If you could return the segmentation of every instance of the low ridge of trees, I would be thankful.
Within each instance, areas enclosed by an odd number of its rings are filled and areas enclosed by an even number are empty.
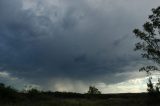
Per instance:
[[[90,86],[89,88],[89,92],[84,94],[69,92],[57,92],[45,91],[41,91],[34,89],[28,89],[30,90],[26,92],[22,91],[18,91],[13,88],[9,86],[5,86],[4,84],[0,84],[0,106],[65,106],[63,105],[68,106],[113,106],[111,105],[120,106],[124,106],[125,103],[128,106],[139,106],[139,104],[141,104],[140,106],[148,106],[148,104],[149,103],[154,105],[149,105],[150,106],[155,106],[155,103],[159,104],[159,99],[156,100],[156,101],[152,101],[152,99],[149,99],[150,100],[148,103],[148,96],[146,93],[136,93],[130,94],[132,93],[120,94],[100,94],[100,91],[96,88],[94,86]],[[156,105],[156,106],[160,106],[158,105]]]

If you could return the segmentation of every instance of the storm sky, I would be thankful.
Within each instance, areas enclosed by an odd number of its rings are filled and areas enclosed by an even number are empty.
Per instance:
[[[18,89],[23,89],[25,85],[30,85],[40,88],[38,89],[57,91],[71,91],[83,93],[87,91],[89,85],[94,85],[104,93],[135,92],[142,92],[146,91],[145,73],[138,72],[138,69],[142,66],[148,63],[140,57],[140,53],[134,51],[134,44],[138,41],[132,32],[134,28],[140,28],[147,19],[148,15],[151,14],[151,9],[156,8],[159,4],[159,0],[85,0],[0,0],[0,82],[2,82],[15,87]]]

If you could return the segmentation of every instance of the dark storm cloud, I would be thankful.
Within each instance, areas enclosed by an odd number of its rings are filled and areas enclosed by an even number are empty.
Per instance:
[[[23,0],[24,4],[28,1],[27,9],[24,9],[24,6],[21,0],[12,0],[14,1],[1,0],[0,3],[0,66],[7,70],[14,75],[37,83],[41,80],[46,81],[51,78],[57,77],[59,78],[64,77],[72,79],[86,80],[88,79],[97,80],[98,78],[103,80],[103,75],[113,75],[120,72],[127,71],[133,71],[131,70],[125,70],[122,68],[127,66],[131,63],[140,60],[133,52],[133,47],[135,40],[132,36],[131,33],[133,29],[142,23],[143,18],[147,15],[145,11],[148,11],[157,4],[157,0],[153,4],[148,0],[143,4],[143,0],[139,2],[138,7],[134,7],[138,2],[138,0],[130,2],[125,0],[116,1],[106,0],[97,2],[94,0],[80,0],[82,1],[66,0],[68,1],[63,0],[59,2],[55,0],[51,1],[47,0],[48,1],[39,0],[35,1],[31,1]],[[137,13],[138,8],[142,12]],[[115,82],[112,79],[109,83]],[[117,81],[125,80],[122,78]],[[30,7],[31,4],[35,4],[35,5]]]

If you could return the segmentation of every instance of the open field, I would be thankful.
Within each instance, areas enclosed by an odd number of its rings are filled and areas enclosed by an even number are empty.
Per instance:
[[[71,93],[67,93],[53,92],[55,93],[47,92],[40,93],[36,92],[38,93],[17,93],[15,97],[15,95],[8,95],[8,97],[3,95],[3,99],[1,96],[0,103],[1,101],[0,106],[160,106],[160,102],[158,98],[160,98],[157,96],[149,96],[149,95],[145,93],[133,94],[105,94],[95,95],[83,94]]]
[[[5,86],[4,84],[0,84],[0,106],[160,106],[160,94],[158,93],[151,94],[145,93],[134,93],[114,94],[84,94],[68,92],[57,92],[43,91],[39,91],[35,89],[27,90],[29,91],[21,91],[21,92],[14,89],[9,86]]]

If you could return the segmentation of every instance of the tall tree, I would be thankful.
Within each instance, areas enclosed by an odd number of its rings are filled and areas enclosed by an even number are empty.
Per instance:
[[[160,65],[160,7],[156,7],[158,8],[153,8],[152,10],[152,14],[148,16],[148,21],[145,22],[143,26],[143,29],[142,30],[138,29],[134,29],[134,31],[133,31],[136,37],[140,39],[140,41],[139,42],[135,44],[135,48],[136,52],[137,50],[141,51],[141,53],[142,57],[152,61]],[[152,65],[153,66],[146,66],[141,68],[140,71],[146,71],[148,75],[151,75],[151,72],[154,71],[158,71],[158,68],[156,66]],[[151,81],[151,76],[149,79],[149,83],[147,85],[148,87],[148,91],[152,91],[153,89],[152,87],[153,85]],[[158,89],[156,85],[155,89]]]
[[[88,94],[101,94],[101,93],[96,87],[92,86],[90,86],[88,92]]]

